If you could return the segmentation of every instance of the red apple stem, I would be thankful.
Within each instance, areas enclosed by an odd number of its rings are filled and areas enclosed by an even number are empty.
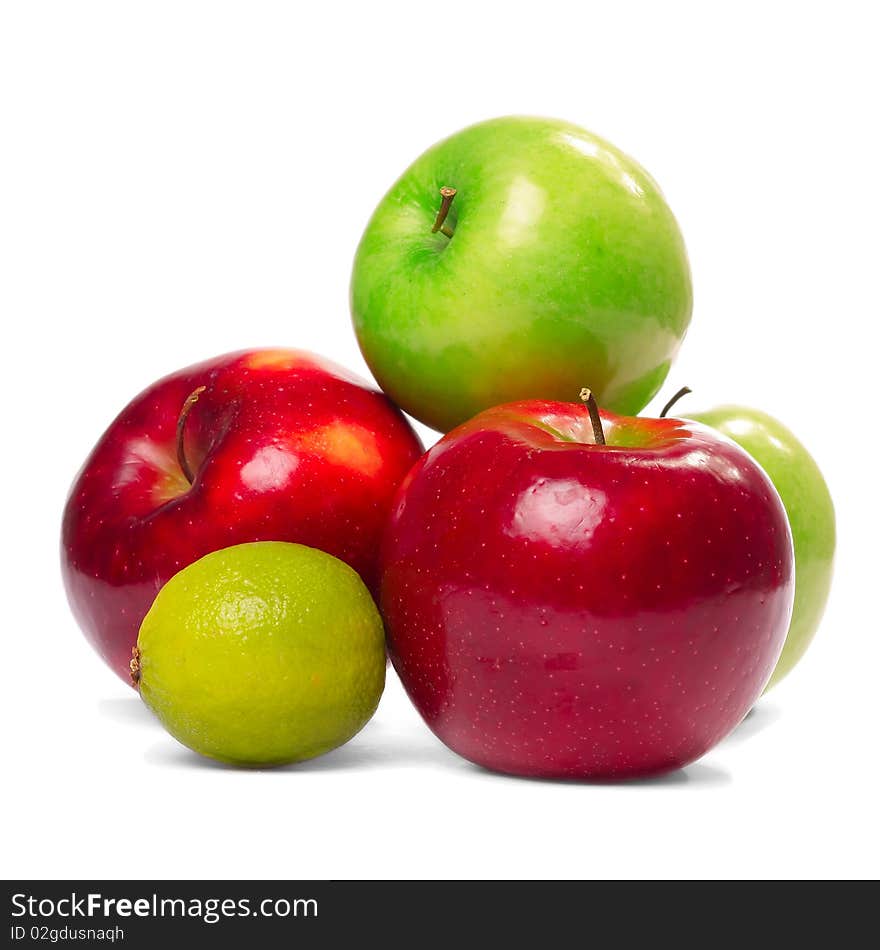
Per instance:
[[[134,646],[132,649],[132,658],[129,665],[130,673],[130,677],[133,685],[137,687],[139,684],[141,676],[140,663],[140,655],[138,647]]]
[[[600,445],[605,445],[606,441],[597,402],[592,392],[589,388],[583,388],[580,393],[580,398],[584,403],[587,409],[593,430],[595,444]]]
[[[196,388],[186,399],[179,414],[176,427],[177,457],[178,463],[188,482],[192,484],[194,477],[193,473],[186,458],[184,447],[184,434],[186,421],[192,408],[207,387],[203,385]]]
[[[457,192],[455,188],[445,186],[440,188],[441,204],[431,230],[433,234],[439,231],[446,236],[451,238],[454,232],[445,224],[446,219],[455,196]]]
[[[660,418],[665,418],[667,414],[680,399],[684,396],[691,393],[692,391],[689,387],[684,386],[673,395],[662,409],[659,415]]]

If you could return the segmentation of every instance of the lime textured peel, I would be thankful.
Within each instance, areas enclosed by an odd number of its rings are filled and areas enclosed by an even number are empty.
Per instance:
[[[176,574],[161,590],[141,626],[131,668],[142,697],[170,733],[189,748],[219,761],[248,766],[280,765],[316,757],[345,743],[365,725],[378,705],[385,682],[385,645],[382,621],[370,594],[355,570],[328,554],[302,545],[280,542],[258,542],[234,546],[209,554]]]

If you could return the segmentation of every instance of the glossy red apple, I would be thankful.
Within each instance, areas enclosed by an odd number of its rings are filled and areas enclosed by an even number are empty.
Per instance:
[[[64,512],[62,535],[62,570],[70,604],[86,636],[115,671],[125,679],[139,626],[160,587],[180,569],[211,551],[247,541],[284,540],[320,548],[348,562],[375,591],[379,541],[397,485],[421,453],[421,444],[402,414],[381,393],[338,366],[313,355],[296,350],[257,350],[226,355],[176,372],[143,391],[120,414],[98,442],[75,481]]]
[[[686,765],[706,752],[737,725],[760,694],[773,669],[785,639],[794,595],[792,541],[783,505],[768,478],[743,450],[702,425],[676,420],[602,416],[607,445],[597,444],[586,408],[568,403],[529,401],[489,409],[442,438],[411,471],[400,488],[383,545],[381,599],[393,663],[411,699],[432,730],[454,751],[487,768],[528,776],[607,778],[646,776]]]

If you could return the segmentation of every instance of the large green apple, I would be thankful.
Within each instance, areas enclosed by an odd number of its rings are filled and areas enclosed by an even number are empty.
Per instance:
[[[783,650],[766,689],[776,684],[791,670],[804,654],[814,635],[821,619],[830,589],[836,533],[834,508],[826,482],[812,457],[793,433],[773,417],[754,409],[730,405],[699,413],[688,413],[687,418],[704,423],[737,442],[761,465],[777,489],[788,515],[793,538],[795,561],[795,596],[792,618]]]
[[[637,163],[603,140],[572,124],[544,118],[506,117],[471,126],[430,148],[403,173],[375,210],[356,252],[351,287],[352,316],[362,352],[380,385],[403,410],[444,432],[489,406],[529,398],[570,400],[589,385],[604,408],[629,415],[640,411],[660,387],[690,322],[692,291],[687,255],[678,226],[655,182]]]

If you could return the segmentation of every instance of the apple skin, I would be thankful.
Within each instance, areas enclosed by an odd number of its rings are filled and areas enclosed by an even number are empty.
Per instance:
[[[376,592],[378,546],[396,488],[423,448],[408,422],[386,397],[341,367],[303,351],[274,349],[239,352],[194,365],[161,379],[132,400],[104,433],[75,480],[64,511],[62,531],[62,573],[70,605],[86,636],[115,672],[126,680],[139,626],[160,588],[179,570],[212,551],[248,541],[273,540],[296,542],[323,550],[349,563]],[[191,487],[176,459],[176,423],[185,399],[199,386],[206,387],[185,420],[185,456],[195,476]]]
[[[790,619],[794,585],[792,541],[783,505],[766,474],[742,449],[700,424],[602,414],[608,445],[595,446],[583,406],[533,400],[488,410],[441,439],[414,467],[400,487],[383,543],[381,597],[391,660],[417,710],[440,739],[461,756],[490,769],[525,776],[618,779],[652,775],[687,765],[709,750],[741,721],[765,686],[779,656]]]
[[[688,260],[679,228],[656,183],[638,164],[605,141],[576,126],[552,119],[507,116],[471,126],[430,148],[407,169],[376,208],[356,252],[351,283],[352,319],[364,357],[385,392],[405,411],[443,433],[490,406],[527,398],[568,399],[588,380],[601,405],[616,412],[637,414],[660,388],[687,329],[693,304]],[[454,236],[432,231],[443,185],[457,189],[447,220]]]
[[[828,487],[817,464],[803,445],[790,430],[772,416],[758,410],[736,405],[727,405],[703,412],[688,414],[690,418],[712,427],[740,445],[757,461],[771,479],[781,498],[788,516],[793,538],[795,565],[795,596],[791,622],[782,653],[766,689],[777,684],[801,659],[815,635],[825,609],[831,585],[836,538],[836,525],[834,507]]]

